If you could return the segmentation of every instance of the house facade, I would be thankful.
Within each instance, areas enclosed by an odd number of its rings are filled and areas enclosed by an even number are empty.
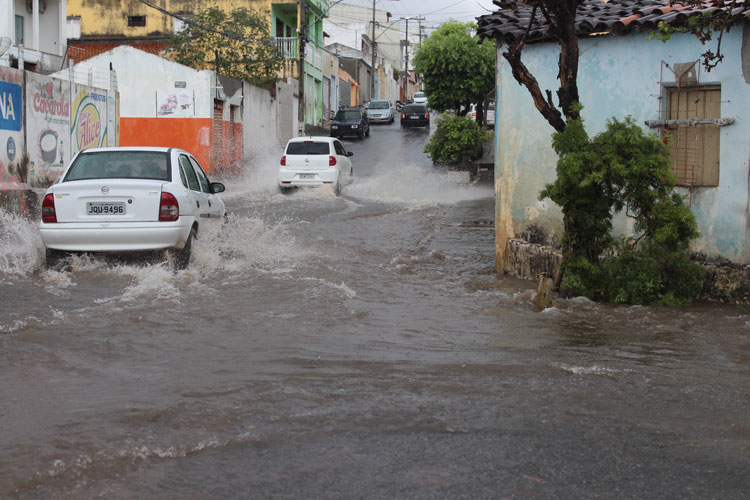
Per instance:
[[[328,9],[328,0],[305,0],[303,11],[297,1],[251,0],[215,0],[211,2],[197,2],[190,0],[164,0],[158,3],[161,10],[157,10],[141,2],[135,1],[81,0],[67,0],[68,29],[72,34],[68,56],[77,61],[83,60],[122,44],[130,45],[145,51],[157,54],[166,48],[173,33],[181,29],[183,21],[169,14],[174,14],[182,18],[189,18],[196,9],[214,5],[226,11],[241,7],[249,8],[269,18],[269,32],[283,55],[284,65],[278,77],[284,79],[299,79],[303,87],[305,106],[304,121],[310,124],[320,124],[323,118],[323,51],[323,21]],[[300,58],[300,32],[304,32],[306,41]]]
[[[750,262],[750,27],[744,20],[744,12],[738,12],[736,27],[724,33],[721,48],[725,60],[709,72],[701,66],[701,54],[715,46],[703,45],[693,35],[676,33],[666,44],[648,37],[660,21],[684,20],[699,13],[682,5],[672,8],[666,0],[612,0],[608,3],[585,1],[577,14],[580,52],[578,83],[583,118],[589,137],[605,130],[608,119],[631,117],[647,132],[671,138],[670,155],[679,190],[695,215],[701,235],[691,249],[710,258],[746,264]],[[502,52],[526,31],[531,11],[501,11],[479,18],[480,36],[497,41],[497,96],[495,135],[496,244],[498,268],[502,269],[507,240],[521,236],[549,244],[559,243],[563,231],[561,210],[550,199],[538,200],[543,187],[555,179],[557,157],[551,146],[552,128],[534,106],[528,91],[517,83]],[[557,77],[560,44],[546,40],[542,22],[529,31],[529,41],[523,49],[522,61],[539,82],[541,90],[559,88]],[[634,235],[633,220],[623,212],[615,217],[615,233],[620,236]]]
[[[0,66],[22,69],[47,74],[62,68],[66,47],[66,0],[0,0]]]

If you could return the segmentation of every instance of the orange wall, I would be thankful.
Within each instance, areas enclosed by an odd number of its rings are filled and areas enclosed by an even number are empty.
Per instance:
[[[212,118],[132,118],[120,117],[120,146],[140,146],[175,147],[183,149],[193,154],[206,172],[210,174],[214,169],[210,161],[210,146]]]

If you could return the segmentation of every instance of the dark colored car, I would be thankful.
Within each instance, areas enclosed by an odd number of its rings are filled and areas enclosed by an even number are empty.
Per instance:
[[[419,127],[423,126],[429,128],[430,124],[429,112],[426,106],[422,104],[408,104],[402,108],[400,124],[402,128],[415,126]]]
[[[343,136],[357,136],[361,139],[370,134],[370,127],[368,118],[366,112],[359,108],[346,108],[338,110],[331,124],[331,137],[335,137],[339,138]]]

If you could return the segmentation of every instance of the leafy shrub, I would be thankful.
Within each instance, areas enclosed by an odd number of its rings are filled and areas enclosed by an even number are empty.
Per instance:
[[[487,138],[487,134],[476,121],[463,116],[443,114],[439,120],[435,131],[423,150],[431,157],[433,163],[456,163],[465,164],[473,156],[481,150],[482,144]]]
[[[686,253],[690,240],[698,236],[697,226],[694,215],[674,190],[674,177],[670,168],[668,147],[657,137],[645,134],[629,117],[623,121],[609,120],[606,131],[590,140],[585,131],[582,120],[570,120],[564,132],[553,134],[553,146],[559,157],[556,182],[546,185],[539,198],[548,197],[562,207],[565,234],[563,238],[564,270],[563,288],[595,300],[640,304],[684,305],[696,298],[702,289],[703,269],[689,260]],[[635,220],[634,228],[639,237],[622,242],[619,247],[610,234],[613,214],[622,210]]]

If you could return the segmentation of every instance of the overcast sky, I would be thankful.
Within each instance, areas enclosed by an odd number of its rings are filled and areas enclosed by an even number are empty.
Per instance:
[[[402,17],[422,17],[426,19],[422,23],[427,29],[428,33],[441,24],[451,19],[463,22],[475,22],[475,17],[492,12],[498,9],[490,0],[375,0],[375,9],[387,11],[393,14],[393,20],[397,20]],[[341,2],[368,7],[372,8],[372,0],[345,0]],[[331,5],[337,0],[329,0]]]

